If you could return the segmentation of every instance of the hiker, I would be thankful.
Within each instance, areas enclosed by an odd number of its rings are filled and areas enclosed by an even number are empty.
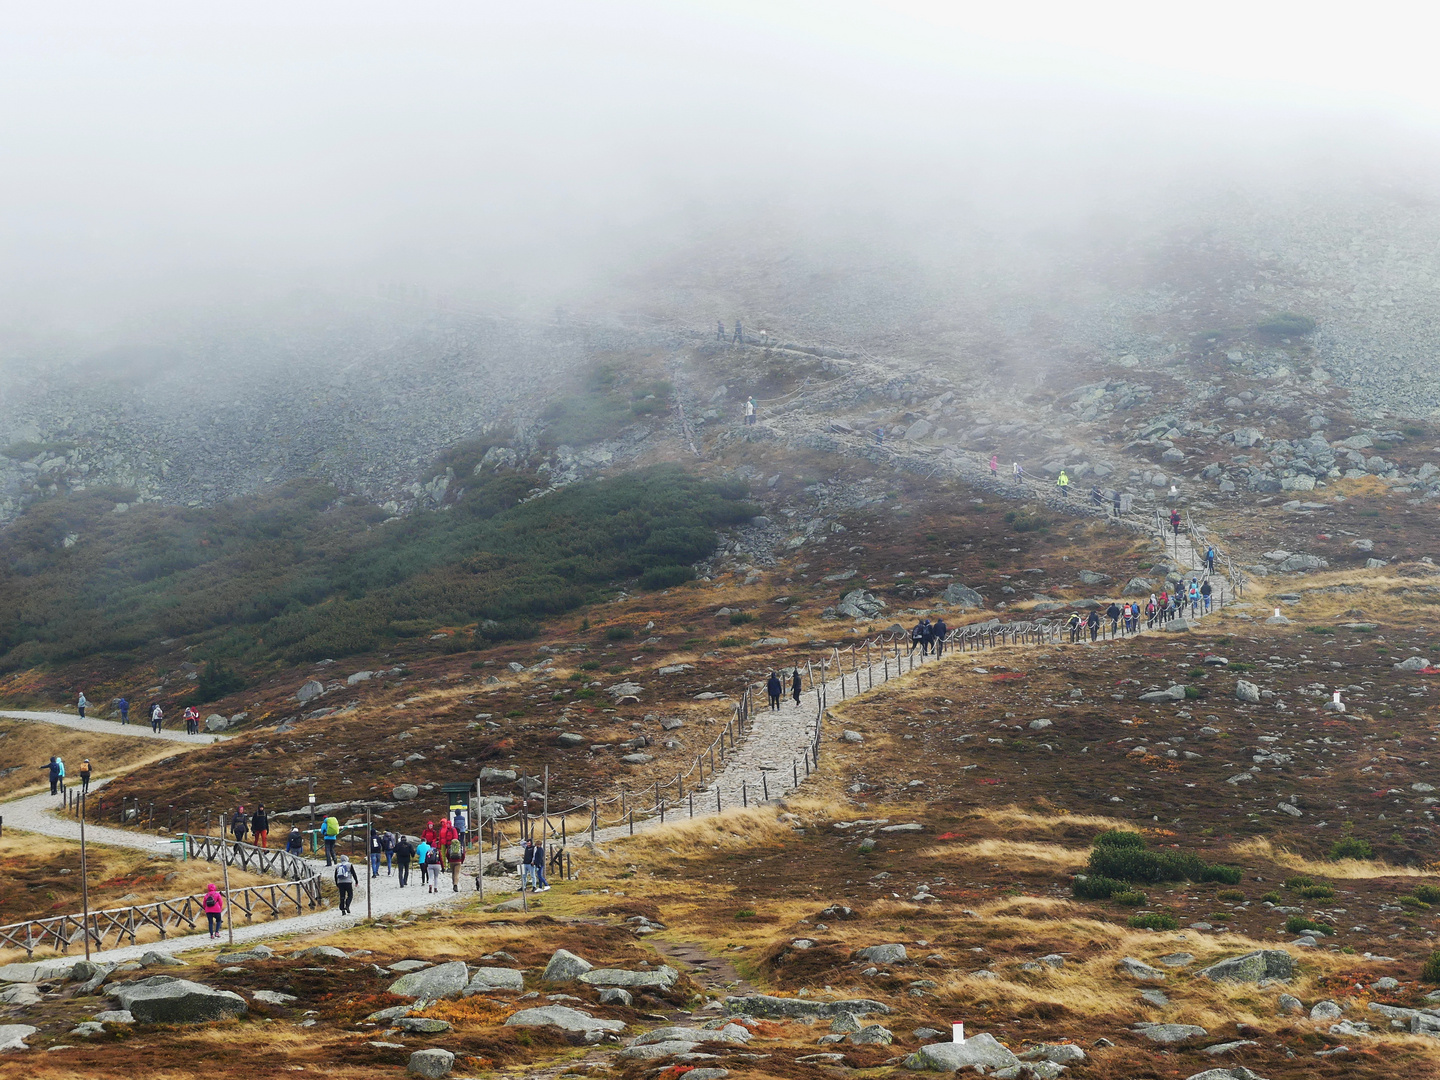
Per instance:
[[[989,463],[989,469],[992,476],[992,480],[998,479],[998,453],[992,453]]]
[[[226,902],[214,883],[209,883],[202,901],[202,907],[206,914],[209,936],[211,940],[217,939],[221,931],[222,923],[222,915]]]
[[[452,823],[464,849],[468,850],[468,811],[464,808],[456,807],[453,814]]]
[[[1013,470],[1014,482],[1018,485],[1023,483],[1024,475],[1024,469],[1018,461],[1013,463]]]
[[[878,425],[874,432],[876,439],[877,446],[883,446],[884,434],[884,428]]]
[[[766,685],[769,704],[771,710],[778,710],[780,706],[780,701],[783,694],[783,685],[777,673],[773,671],[769,675]]]
[[[535,891],[540,892],[549,891],[550,887],[545,874],[545,868],[546,852],[543,838],[534,843],[532,853],[532,870],[537,883]]]
[[[932,625],[933,653],[937,658],[941,655],[949,629],[941,617]]]
[[[800,705],[802,692],[802,679],[798,667],[794,669],[791,681],[791,692],[794,702],[797,707]]]
[[[292,855],[299,856],[303,856],[303,840],[301,832],[298,828],[292,826],[288,834],[285,847],[285,850]]]
[[[1068,491],[1070,483],[1068,475],[1062,468],[1057,479],[1056,484],[1062,495],[1068,498]]]
[[[437,831],[433,821],[427,821],[425,830],[422,833],[422,840],[433,847],[438,837]]]
[[[734,334],[733,343],[741,343],[743,340],[742,329],[740,321],[737,319],[734,325]]]
[[[261,848],[268,848],[268,813],[262,803],[258,805],[250,820],[250,829],[255,845]]]
[[[416,849],[407,836],[402,834],[397,838],[394,848],[394,854],[399,888],[404,888],[408,880],[412,858],[416,855]]]
[[[1117,632],[1118,625],[1122,615],[1126,616],[1128,622],[1128,603],[1123,611],[1119,605],[1112,601],[1106,612],[1111,622],[1110,632],[1113,637]]]
[[[1163,623],[1168,618],[1169,602],[1169,594],[1162,588],[1158,601],[1158,612],[1160,620]]]
[[[153,702],[149,708],[152,733],[158,733],[162,730],[164,713],[162,708],[158,702]]]
[[[1178,508],[1173,510],[1170,516],[1170,522],[1174,535],[1179,536],[1181,529],[1181,516]]]
[[[756,421],[756,410],[753,395],[747,399],[744,409],[745,425],[753,425]]]
[[[89,703],[85,696],[83,689],[78,694],[77,708],[79,718],[85,718],[85,713]]]
[[[426,882],[430,893],[438,893],[438,886],[441,867],[441,851],[432,845],[426,852],[424,863]]]
[[[248,828],[248,823],[243,806],[239,806],[230,819],[230,830],[234,836],[236,844],[243,842]]]
[[[535,888],[534,881],[533,859],[534,847],[533,840],[527,838],[523,844],[521,865],[520,866],[522,890],[526,888]]]
[[[449,868],[451,841],[458,839],[459,835],[458,831],[448,818],[442,820],[437,831],[437,847],[440,853],[442,869]]]
[[[48,771],[51,796],[59,793],[60,782],[63,776],[63,772],[58,756],[52,756],[47,764],[38,768]]]
[[[1079,639],[1082,623],[1082,619],[1078,612],[1072,612],[1067,621],[1066,625],[1069,631],[1070,644],[1076,643]]]
[[[380,835],[372,826],[369,832],[369,851],[370,875],[372,879],[379,876],[379,870],[380,860],[383,853],[383,848]]]
[[[1151,599],[1146,603],[1145,611],[1147,618],[1147,629],[1153,629],[1157,610],[1157,604],[1153,593]]]
[[[716,340],[723,342],[726,340],[726,333],[723,321],[717,320],[717,336]]]
[[[85,759],[82,763],[79,774],[81,783],[81,795],[87,795],[91,776],[91,764],[89,759]]]
[[[1114,490],[1112,503],[1114,515],[1117,519],[1121,516],[1122,510],[1121,493],[1118,488]]]
[[[426,864],[433,845],[423,838],[415,848],[415,864],[423,885],[425,884],[428,874]]]
[[[334,878],[339,896],[339,902],[341,914],[349,914],[354,892],[356,877],[348,856],[342,855],[334,872]]]
[[[396,849],[397,841],[395,833],[387,829],[381,836],[381,848],[385,861],[387,876],[393,874],[393,860]]]
[[[1205,552],[1206,570],[1207,576],[1215,574],[1215,562],[1217,555],[1215,548],[1210,544]]]
[[[118,709],[121,717],[122,725],[128,725],[129,702],[124,697],[120,697],[116,703]]]
[[[325,818],[322,824],[321,832],[326,854],[326,866],[332,866],[335,861],[335,847],[340,831],[340,826],[337,818],[332,815]]]
[[[919,621],[912,629],[910,633],[910,652],[912,655],[918,645],[923,647],[925,642],[925,627],[923,621]]]
[[[1103,506],[1105,503],[1104,495],[1097,485],[1093,485],[1090,494],[1090,498],[1091,502],[1098,506]]]
[[[199,730],[199,720],[200,716],[199,711],[194,705],[190,705],[185,710],[183,715],[185,721],[187,734],[198,734]]]
[[[1190,605],[1192,617],[1198,615],[1200,603],[1200,592],[1198,582],[1192,577],[1187,591],[1187,595]]]
[[[1089,631],[1090,642],[1096,642],[1102,621],[1098,610],[1092,609],[1089,613],[1086,620],[1086,625]]]
[[[449,867],[452,879],[453,891],[459,893],[459,884],[464,858],[464,847],[457,832],[448,842],[446,850],[449,862]]]
[[[1203,604],[1204,613],[1208,615],[1211,611],[1213,588],[1208,578],[1200,587],[1200,591]]]

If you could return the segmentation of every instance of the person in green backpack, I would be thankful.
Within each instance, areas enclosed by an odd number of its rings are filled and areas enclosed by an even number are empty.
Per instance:
[[[322,824],[322,834],[326,855],[326,867],[335,864],[335,846],[340,830],[340,825],[337,818],[333,815],[327,817]]]

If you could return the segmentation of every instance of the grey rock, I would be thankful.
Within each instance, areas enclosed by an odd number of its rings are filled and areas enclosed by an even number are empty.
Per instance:
[[[1127,582],[1122,591],[1124,597],[1146,596],[1153,590],[1153,584],[1148,578],[1134,577]]]
[[[980,1066],[987,1070],[998,1070],[1020,1066],[1020,1059],[989,1034],[981,1033],[968,1038],[962,1043],[947,1042],[928,1044],[904,1061],[905,1068],[917,1071],[923,1070],[949,1072]]]
[[[645,988],[668,989],[674,985],[679,977],[678,971],[666,964],[652,971],[633,971],[622,969],[593,969],[583,973],[578,977],[578,981],[593,986],[620,986],[630,988]]]
[[[891,1011],[888,1005],[869,999],[848,999],[836,1001],[820,1001],[801,998],[785,998],[757,994],[726,997],[724,1004],[726,1012],[732,1015],[740,1014],[768,1018],[785,1018],[834,1017],[842,1013],[862,1016],[873,1014],[887,1015]]]
[[[1393,665],[1393,669],[1405,671],[1418,671],[1427,668],[1431,666],[1429,659],[1418,656],[1414,656]]]
[[[185,962],[170,954],[148,949],[140,958],[139,962],[142,968],[157,967],[175,967],[188,966]],[[268,959],[274,956],[273,951],[264,946],[257,946],[254,951],[262,958]],[[263,949],[263,954],[259,951]]]
[[[1341,1007],[1331,1000],[1322,1000],[1311,1008],[1309,1015],[1311,1020],[1330,1020],[1340,1018],[1343,1014]]]
[[[417,960],[404,960],[389,966],[387,970],[396,974],[404,974],[425,969],[433,966],[430,962]]]
[[[263,1003],[282,1006],[298,1000],[297,996],[264,989],[254,991],[251,996],[255,1000]]]
[[[835,609],[838,614],[857,620],[864,620],[873,618],[886,608],[886,603],[865,590],[857,589],[845,595]]]
[[[1138,700],[1156,702],[1185,700],[1185,686],[1178,684],[1173,684],[1163,691],[1153,691],[1141,694]]]
[[[1244,1047],[1259,1045],[1255,1040],[1237,1040],[1222,1043],[1203,1048],[1202,1052],[1209,1056],[1218,1056],[1227,1054]]]
[[[67,1033],[67,1035],[88,1038],[106,1033],[103,1023],[92,1021],[82,1022],[82,1023]]]
[[[1303,1004],[1298,998],[1288,994],[1282,994],[1279,998],[1277,1004],[1277,1011],[1282,1015],[1303,1015],[1305,1011]]]
[[[135,1020],[134,1016],[127,1010],[107,1010],[95,1014],[94,1021],[104,1023],[133,1024]]]
[[[626,1027],[623,1021],[597,1018],[589,1014],[569,1007],[552,1005],[527,1009],[515,1013],[506,1019],[505,1025],[526,1027],[555,1026],[566,1030],[587,1032],[597,1031],[620,1032]]]
[[[1208,1069],[1190,1076],[1186,1080],[1265,1080],[1257,1074],[1246,1068],[1238,1067]]]
[[[1032,1048],[1019,1056],[1023,1061],[1048,1061],[1058,1065],[1067,1065],[1086,1060],[1086,1055],[1081,1047],[1070,1043],[1042,1044]]]
[[[1148,1003],[1157,1007],[1164,1007],[1170,1005],[1170,1000],[1164,992],[1158,989],[1147,989],[1140,991],[1140,997]]]
[[[441,1034],[452,1030],[452,1026],[446,1021],[430,1018],[409,1016],[398,1018],[394,1021],[394,1026],[404,1031],[417,1034]]]
[[[407,1067],[407,1074],[429,1080],[439,1080],[452,1072],[456,1056],[450,1051],[440,1048],[431,1048],[411,1053]]]
[[[368,670],[353,673],[347,677],[347,685],[352,686],[356,685],[361,682],[370,680],[373,676],[373,672]]]
[[[693,1044],[702,1042],[715,1041],[734,1043],[748,1043],[751,1037],[749,1030],[738,1024],[726,1024],[716,1029],[700,1028],[681,1026],[666,1026],[650,1030],[634,1039],[631,1045],[646,1045],[669,1042],[683,1042]]]
[[[15,1050],[25,1050],[29,1048],[24,1040],[38,1033],[38,1028],[29,1025],[19,1024],[0,1025],[0,1052]]]
[[[417,1005],[405,1005],[390,1007],[370,1014],[365,1018],[369,1022],[390,1022],[409,1015],[411,1011],[421,1006]]]
[[[1195,957],[1191,954],[1186,952],[1176,952],[1160,957],[1158,961],[1168,967],[1183,967],[1187,966],[1194,961]]]
[[[470,981],[462,991],[462,996],[472,996],[476,994],[500,991],[524,991],[523,974],[517,970],[493,967],[482,967],[475,971]]]
[[[224,1019],[245,1014],[249,1007],[240,995],[227,991],[221,991],[192,981],[164,976],[152,976],[135,982],[113,985],[111,991],[123,1009],[131,1013],[138,1023],[195,1023]]]
[[[294,696],[296,700],[302,703],[308,702],[324,694],[324,685],[316,680],[309,680],[298,690]]]
[[[611,1005],[618,1005],[628,1007],[633,1004],[633,997],[627,990],[617,987],[608,987],[600,990],[598,997],[600,1004]]]
[[[1203,969],[1195,974],[1213,981],[1228,981],[1257,982],[1262,979],[1288,980],[1295,975],[1295,960],[1284,950],[1261,950],[1222,960]]]
[[[1390,991],[1398,989],[1400,984],[1398,980],[1392,977],[1387,976],[1379,979],[1370,986],[1371,990],[1382,991]]]
[[[890,1045],[893,1041],[893,1033],[888,1029],[880,1025],[873,1024],[864,1027],[850,1035],[848,1041],[854,1045]]]
[[[625,1059],[656,1060],[671,1057],[675,1055],[690,1052],[695,1044],[687,1041],[673,1040],[630,1046],[620,1051],[618,1057]]]
[[[1083,569],[1078,571],[1078,577],[1083,584],[1092,586],[1106,583],[1112,580],[1110,575],[1098,572]]]
[[[401,802],[414,800],[419,796],[419,789],[415,784],[403,783],[395,786],[392,790],[391,796],[394,801]]]
[[[572,981],[593,969],[593,965],[577,955],[560,948],[551,957],[542,976],[542,980],[547,983],[560,983]]]
[[[905,962],[907,958],[907,951],[903,944],[894,943],[869,946],[858,950],[854,955],[854,960],[883,965],[888,965]]]
[[[847,1013],[842,1013],[835,1017],[829,1026],[829,1030],[833,1033],[849,1034],[860,1030],[862,1026],[854,1015]]]
[[[955,582],[948,585],[941,594],[940,598],[944,604],[965,608],[984,608],[984,598],[979,592],[960,583]]]
[[[517,780],[517,774],[512,770],[508,770],[486,767],[481,769],[477,775],[478,782],[483,784],[504,783],[512,783]]]
[[[348,959],[348,954],[342,950],[331,946],[315,946],[293,954],[293,958],[322,959]]]
[[[1125,974],[1142,981],[1163,981],[1167,978],[1165,973],[1133,957],[1123,957],[1119,963],[1120,970]]]
[[[1259,703],[1261,699],[1259,688],[1254,683],[1244,680],[1237,680],[1234,696],[1239,700],[1251,703]]]
[[[847,729],[842,732],[842,741],[858,744],[864,742],[863,735],[856,731]]]
[[[0,966],[0,983],[33,983],[64,980],[71,977],[71,973],[76,963],[72,958],[62,960],[5,964]]]
[[[462,995],[469,981],[469,973],[466,963],[459,961],[453,961],[406,974],[390,985],[389,992],[398,996],[434,1000]]]
[[[1303,812],[1299,808],[1288,802],[1282,802],[1277,805],[1277,809],[1286,814],[1293,817],[1298,818],[1303,816]]]
[[[218,964],[232,964],[268,960],[274,957],[274,950],[262,944],[248,950],[231,953],[221,953],[215,958]]]
[[[1161,1024],[1144,1023],[1134,1025],[1134,1029],[1150,1041],[1164,1045],[1178,1043],[1194,1037],[1202,1037],[1208,1034],[1204,1028],[1193,1025],[1179,1024]]]
[[[211,714],[206,718],[205,723],[206,730],[212,732],[218,732],[227,729],[230,725],[229,719],[220,714]]]
[[[726,1080],[730,1075],[729,1069],[710,1067],[699,1067],[692,1069],[684,1074],[687,1080]]]

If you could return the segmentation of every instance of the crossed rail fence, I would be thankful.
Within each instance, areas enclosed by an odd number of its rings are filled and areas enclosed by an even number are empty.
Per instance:
[[[127,941],[134,946],[140,933],[155,930],[162,941],[179,928],[193,933],[205,917],[200,894],[189,895],[89,912],[88,917],[72,914],[34,919],[0,926],[0,948],[23,949],[32,958],[37,949],[49,947],[67,954],[71,946],[83,942],[87,934],[95,948],[117,947]],[[256,917],[282,918],[317,908],[321,901],[321,878],[317,870],[304,860],[283,851],[268,850],[211,837],[186,835],[174,842],[184,842],[186,856],[218,862],[222,857],[228,864],[261,873],[276,873],[294,880],[231,889],[226,893],[227,903],[249,923]]]

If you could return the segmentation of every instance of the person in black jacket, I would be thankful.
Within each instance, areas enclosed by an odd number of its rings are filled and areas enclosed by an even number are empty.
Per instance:
[[[52,756],[47,764],[40,767],[41,769],[48,770],[48,775],[50,783],[51,795],[58,795],[58,787],[62,776],[62,772],[58,757]]]
[[[1112,601],[1108,608],[1106,613],[1111,621],[1111,632],[1113,636],[1117,631],[1119,621],[1122,613],[1120,607],[1116,602]]]
[[[791,694],[797,707],[800,704],[802,692],[802,679],[798,667],[794,671],[791,680]]]
[[[394,857],[399,887],[403,888],[407,885],[411,862],[415,855],[415,848],[408,836],[402,834],[397,839],[394,849]]]
[[[941,656],[949,629],[942,617],[936,620],[931,629],[933,644],[933,653],[937,658]]]
[[[777,673],[772,670],[767,681],[767,692],[771,710],[778,710],[780,706],[780,701],[783,694],[783,686]]]
[[[298,856],[303,855],[303,838],[300,830],[292,826],[288,834],[285,849],[289,853]]]
[[[250,821],[250,830],[255,845],[264,848],[268,846],[268,813],[263,804],[259,804]]]
[[[1097,639],[1101,623],[1101,618],[1098,610],[1092,609],[1086,619],[1086,626],[1088,627],[1090,639],[1093,643]]]
[[[230,830],[234,836],[235,842],[239,843],[243,842],[248,828],[248,822],[242,806],[235,811],[230,820]]]

